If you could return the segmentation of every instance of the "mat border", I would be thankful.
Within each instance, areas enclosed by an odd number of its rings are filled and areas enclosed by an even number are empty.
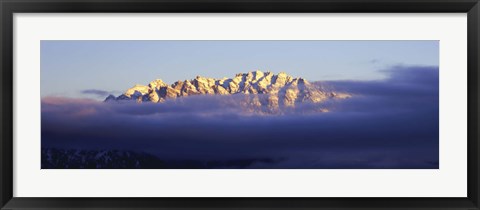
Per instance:
[[[479,113],[479,55],[479,18],[480,8],[478,0],[338,0],[231,0],[227,1],[217,0],[83,0],[0,0],[1,21],[0,30],[0,46],[1,50],[0,63],[1,69],[0,102],[0,136],[0,203],[1,209],[65,209],[69,208],[82,209],[215,209],[249,209],[253,210],[266,209],[365,209],[377,208],[384,209],[479,209],[479,153],[480,149],[478,141],[479,133],[478,125]],[[467,198],[17,198],[13,197],[13,83],[13,13],[204,13],[216,13],[324,13],[452,13],[467,13],[468,23],[468,158]]]

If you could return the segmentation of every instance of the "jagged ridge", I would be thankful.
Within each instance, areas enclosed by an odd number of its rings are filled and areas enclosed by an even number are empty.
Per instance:
[[[136,85],[118,97],[111,95],[107,97],[105,101],[132,100],[139,102],[143,102],[147,101],[156,103],[160,103],[170,99],[195,95],[229,95],[238,94],[253,95],[253,97],[248,97],[248,101],[244,102],[251,106],[256,107],[267,106],[269,110],[273,111],[281,107],[294,107],[296,103],[308,102],[317,103],[324,101],[330,98],[339,98],[341,99],[350,97],[350,94],[324,91],[302,78],[295,78],[283,72],[276,75],[271,72],[263,72],[258,70],[253,72],[243,73],[236,74],[234,78],[215,79],[198,76],[194,79],[190,80],[178,81],[170,85],[165,83],[160,79],[155,80],[146,85]],[[261,95],[264,97],[257,97]]]

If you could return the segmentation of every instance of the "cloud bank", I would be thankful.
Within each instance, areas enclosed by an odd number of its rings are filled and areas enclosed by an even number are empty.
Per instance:
[[[305,114],[301,111],[319,107],[309,104],[297,107],[295,111],[281,115],[267,116],[243,113],[236,102],[240,96],[195,96],[169,101],[163,104],[143,103],[105,103],[82,99],[56,98],[43,98],[42,103],[42,147],[85,150],[96,150],[111,149],[144,152],[155,156],[166,162],[193,161],[222,163],[214,166],[222,168],[239,168],[238,161],[242,163],[241,168],[438,168],[438,93],[438,67],[406,67],[398,66],[385,71],[389,79],[378,81],[339,81],[317,82],[323,87],[328,87],[353,94],[352,98],[344,100],[333,100],[320,105],[332,111],[327,113]]]

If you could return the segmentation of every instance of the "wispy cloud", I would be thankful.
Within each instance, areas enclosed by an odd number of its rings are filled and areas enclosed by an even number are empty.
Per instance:
[[[87,89],[80,92],[83,94],[94,95],[94,96],[101,97],[106,97],[111,94],[113,93],[108,91],[103,90],[93,89]]]

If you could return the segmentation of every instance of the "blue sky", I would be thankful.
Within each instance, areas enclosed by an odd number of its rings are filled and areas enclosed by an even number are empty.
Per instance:
[[[117,95],[136,84],[147,84],[151,81],[158,78],[170,83],[179,80],[191,79],[198,75],[217,78],[231,77],[237,73],[255,70],[270,71],[276,73],[284,71],[293,76],[305,78],[310,81],[341,80],[376,80],[385,78],[384,70],[396,65],[413,66],[439,66],[439,41],[433,41],[67,41],[58,41],[41,41],[41,96],[86,97],[92,97],[81,93],[83,90],[92,89],[113,92]]]

